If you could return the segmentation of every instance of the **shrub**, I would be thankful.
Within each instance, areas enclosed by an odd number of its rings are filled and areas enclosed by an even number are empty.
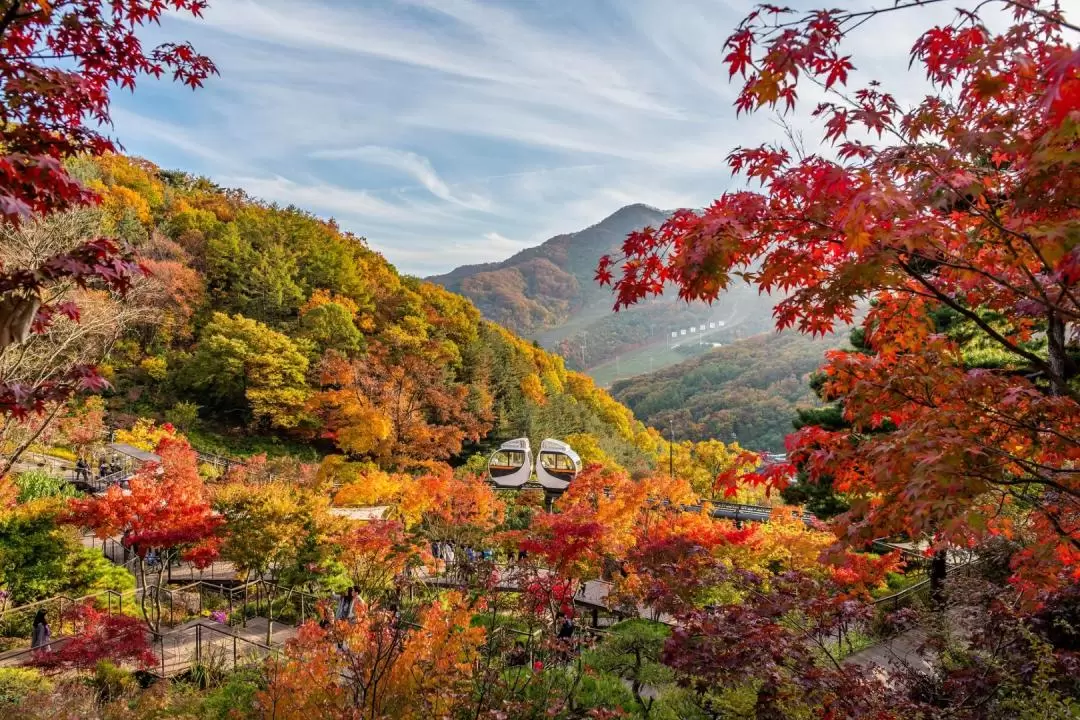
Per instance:
[[[178,402],[170,409],[165,412],[165,416],[167,420],[182,431],[187,431],[197,423],[199,415],[199,406],[194,403],[188,402]]]
[[[73,462],[77,460],[78,454],[73,450],[68,448],[56,447],[45,449],[44,454],[48,456]]]
[[[107,660],[101,660],[96,666],[92,680],[92,684],[96,691],[101,702],[106,703],[128,695],[135,690],[137,684],[132,674]]]
[[[77,595],[92,594],[107,590],[122,592],[134,589],[136,584],[135,576],[125,568],[112,563],[95,550],[87,548],[82,548],[68,559],[66,570],[70,583],[70,591]]]
[[[231,673],[220,686],[207,692],[198,716],[210,720],[236,720],[254,716],[255,693],[260,689],[263,677],[258,668],[251,668]]]
[[[164,381],[168,376],[168,364],[165,358],[161,357],[149,357],[141,360],[140,367],[145,374],[151,379],[158,382]]]
[[[63,479],[52,474],[47,471],[38,469],[22,472],[15,479],[15,483],[18,489],[17,499],[19,503],[26,503],[36,499],[51,497],[74,497],[76,493],[69,483]]]
[[[44,676],[37,670],[29,668],[15,667],[0,667],[0,709],[5,705],[20,705],[30,695],[50,692],[53,687],[53,682]]]

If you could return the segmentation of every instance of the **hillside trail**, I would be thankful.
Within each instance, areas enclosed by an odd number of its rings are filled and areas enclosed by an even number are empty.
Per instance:
[[[944,633],[951,641],[965,646],[970,635],[969,607],[962,605],[951,605],[940,615],[930,617],[920,624],[879,643],[852,654],[842,661],[845,665],[857,666],[867,671],[873,671],[879,679],[889,683],[891,678],[904,671],[911,670],[924,674],[935,670],[934,657],[925,649],[934,634]]]

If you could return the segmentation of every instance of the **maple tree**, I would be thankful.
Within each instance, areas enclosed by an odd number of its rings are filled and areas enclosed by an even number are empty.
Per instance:
[[[141,667],[152,667],[156,662],[156,658],[150,647],[145,628],[135,617],[96,609],[91,603],[83,603],[75,606],[62,620],[74,624],[76,628],[69,639],[52,651],[35,653],[30,663],[51,673],[73,670],[92,670],[103,660],[119,663],[129,662]]]
[[[1080,127],[1077,52],[1066,35],[1075,33],[1056,5],[1005,1],[959,12],[954,22],[927,29],[912,48],[911,61],[923,71],[933,92],[909,109],[876,82],[850,86],[855,59],[843,52],[850,34],[880,13],[911,11],[919,2],[879,11],[824,10],[802,13],[766,5],[752,12],[727,41],[726,63],[743,84],[735,105],[740,112],[800,109],[799,90],[809,83],[825,95],[812,114],[824,122],[823,142],[834,150],[811,153],[779,145],[735,149],[728,158],[732,171],[763,187],[728,192],[702,212],[678,211],[662,226],[629,235],[620,258],[603,258],[596,273],[601,283],[615,281],[618,307],[626,307],[674,282],[683,298],[712,300],[738,278],[787,296],[775,306],[777,325],[819,335],[855,319],[861,298],[875,299],[863,322],[869,353],[833,351],[827,358],[825,396],[842,400],[846,429],[804,428],[788,441],[792,460],[807,468],[810,479],[826,475],[853,503],[842,521],[854,542],[892,533],[933,537],[936,549],[996,535],[1022,538],[1027,548],[1016,556],[1018,579],[1040,584],[1066,582],[1080,570],[1080,489],[1073,466],[1080,457],[1080,394],[1070,353],[1075,351],[1080,248],[1075,245],[1077,172],[1073,152]],[[1013,14],[1007,28],[995,33],[980,15],[996,5]],[[762,480],[780,485],[787,469],[778,467]],[[933,321],[944,313],[953,317],[951,334]]]
[[[243,482],[233,478],[228,482],[213,489],[213,507],[223,517],[227,530],[221,545],[221,557],[233,562],[238,572],[243,573],[244,579],[269,577],[274,583],[285,568],[295,563],[297,550],[297,539],[303,535],[305,526],[315,518],[322,519],[325,501],[289,480],[277,479],[262,483]]]
[[[213,63],[186,43],[166,43],[146,50],[139,39],[140,28],[158,21],[166,11],[166,4],[152,0],[124,3],[99,0],[64,0],[48,3],[17,0],[5,4],[0,20],[0,74],[6,90],[0,109],[4,153],[0,158],[0,220],[16,225],[30,218],[97,201],[97,195],[74,179],[62,164],[65,159],[81,153],[98,156],[116,148],[99,128],[109,123],[110,92],[117,86],[133,90],[139,77],[172,74],[173,79],[195,88],[216,71]],[[47,328],[58,314],[78,320],[79,308],[69,300],[58,302],[48,292],[59,283],[72,282],[84,287],[92,282],[123,293],[140,270],[134,258],[113,239],[95,238],[42,259],[36,266],[0,270],[0,352]],[[16,384],[0,385],[0,409],[6,415],[40,411],[44,402],[63,400],[78,388],[100,389],[102,381],[90,366],[79,366],[29,392]],[[205,0],[177,0],[171,8],[198,16],[206,6]]]
[[[99,396],[90,396],[77,403],[69,403],[66,413],[59,417],[58,430],[60,434],[77,452],[82,453],[93,445],[102,441],[107,436],[107,429],[104,422],[105,414],[105,407],[104,402]]]
[[[164,438],[155,449],[162,461],[144,464],[129,481],[127,491],[116,485],[110,486],[103,496],[71,500],[67,518],[69,522],[92,530],[99,540],[120,535],[123,544],[135,553],[140,586],[149,589],[140,595],[140,609],[145,620],[152,630],[157,631],[161,620],[160,592],[168,574],[161,569],[152,577],[148,577],[147,555],[152,549],[158,555],[162,568],[169,568],[178,556],[200,568],[209,566],[219,553],[221,538],[219,533],[224,519],[213,512],[208,492],[198,473],[195,453],[184,440]]]
[[[469,701],[470,672],[486,636],[483,628],[470,626],[472,609],[460,594],[453,591],[440,600],[422,608],[415,624],[408,626],[383,609],[372,606],[361,607],[354,622],[335,622],[326,631],[311,623],[302,626],[297,637],[286,645],[284,657],[269,660],[270,685],[256,696],[262,717],[278,720],[317,717],[353,720],[388,718],[404,720],[433,717],[450,717]]]
[[[400,574],[419,552],[414,540],[406,535],[400,522],[389,520],[375,520],[363,522],[350,522],[329,538],[336,551],[334,557],[343,567],[350,585],[362,600],[369,601],[379,593],[391,588],[396,577]]]

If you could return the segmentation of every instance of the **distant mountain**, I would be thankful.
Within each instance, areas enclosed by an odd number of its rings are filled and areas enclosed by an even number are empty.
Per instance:
[[[679,343],[722,342],[770,328],[772,301],[743,286],[732,290],[711,306],[703,303],[688,304],[679,300],[674,292],[614,314],[612,289],[600,286],[592,279],[600,256],[617,252],[626,236],[632,231],[662,224],[671,214],[640,203],[624,207],[597,224],[580,231],[552,238],[537,247],[526,249],[501,262],[464,266],[429,280],[470,298],[486,317],[563,354],[570,367],[605,376],[620,377],[624,363],[630,373],[668,365],[685,357],[673,351]]]
[[[796,407],[820,404],[807,383],[807,376],[823,363],[825,351],[846,343],[846,331],[817,339],[790,331],[779,334],[772,332],[761,334],[706,353],[659,371],[616,382],[610,387],[614,397],[627,406],[644,422],[666,432],[673,431],[677,439],[737,439],[742,446],[758,451],[782,451],[784,437],[792,431]]]

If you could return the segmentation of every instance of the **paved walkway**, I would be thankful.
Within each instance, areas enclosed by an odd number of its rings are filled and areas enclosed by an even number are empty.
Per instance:
[[[933,656],[919,651],[930,636],[930,632],[924,625],[909,629],[886,641],[852,654],[843,660],[844,664],[857,666],[867,669],[874,667],[879,678],[886,680],[898,670],[908,668],[923,672],[934,670]],[[945,610],[945,622],[947,627],[958,635],[959,641],[963,643],[968,631],[965,621],[966,607],[954,606]]]
[[[199,569],[188,563],[182,561],[173,567],[170,575],[172,582],[191,582],[199,580],[212,581],[234,581],[238,579],[237,571],[232,563],[224,561],[216,561],[204,569]],[[103,541],[91,535],[83,535],[81,539],[84,546],[102,552],[103,556],[115,564],[123,566],[134,573],[136,565],[135,553],[126,552],[118,537],[109,538]],[[152,583],[156,583],[157,573],[148,573],[148,579]]]
[[[165,677],[170,677],[183,673],[198,661],[216,667],[234,668],[258,662],[283,647],[286,642],[297,635],[297,627],[273,621],[269,646],[266,644],[269,621],[264,617],[249,618],[245,627],[230,627],[202,619],[190,621],[174,628],[152,643],[152,649],[159,658],[159,664],[154,671]]]
[[[575,594],[573,601],[576,605],[592,610],[613,611],[608,599],[614,584],[605,580],[593,579],[585,582],[581,589]],[[523,571],[515,566],[496,566],[494,585],[493,589],[498,592],[520,592]],[[427,584],[446,587],[462,587],[470,585],[469,580],[456,575],[451,571],[446,574],[432,575],[421,575],[420,579]],[[674,617],[664,614],[657,615],[650,607],[640,606],[638,612],[640,616],[671,625],[675,622]],[[539,571],[550,577],[549,571]],[[534,578],[529,574],[529,579]]]

